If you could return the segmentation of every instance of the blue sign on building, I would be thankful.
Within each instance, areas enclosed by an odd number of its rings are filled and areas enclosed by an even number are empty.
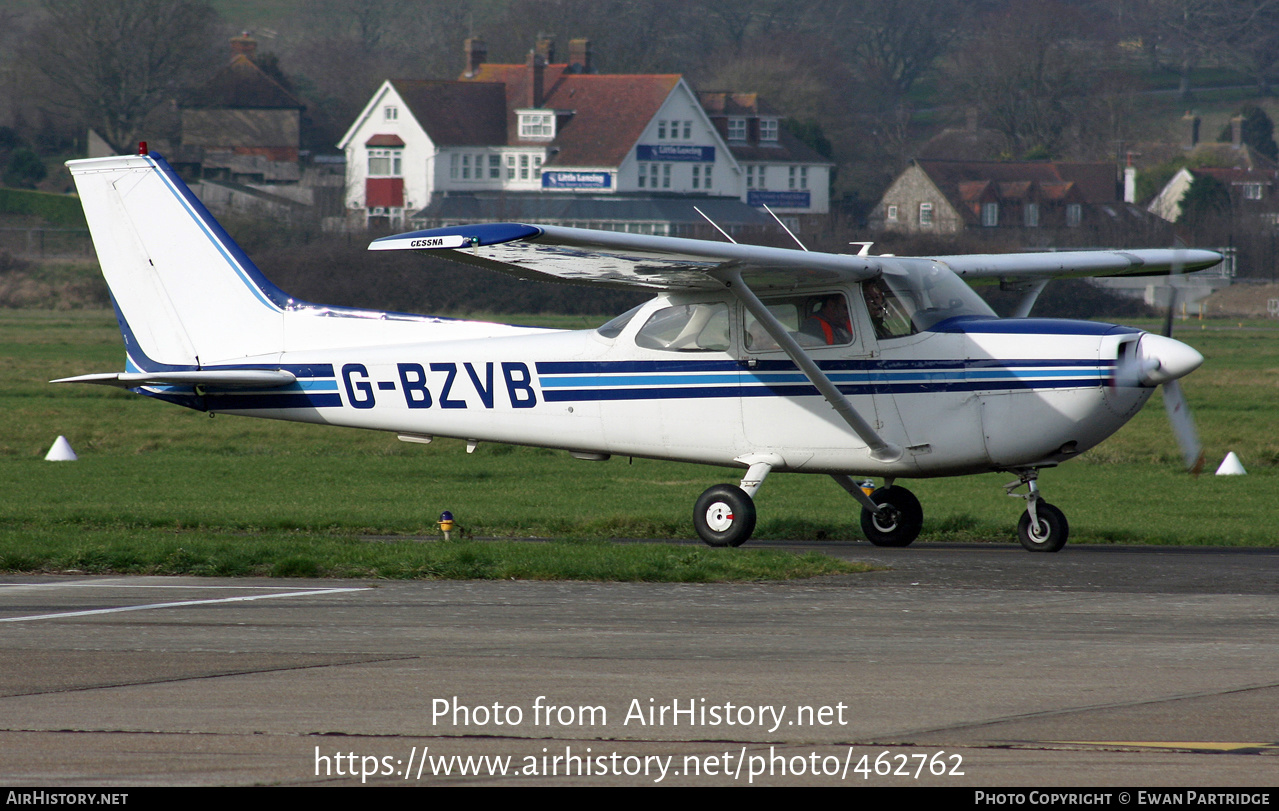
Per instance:
[[[542,189],[609,189],[612,185],[612,174],[608,172],[542,171]]]
[[[748,205],[757,207],[766,205],[775,208],[811,208],[811,191],[784,191],[748,190]]]
[[[715,159],[715,146],[700,146],[680,144],[664,144],[650,145],[638,144],[636,148],[638,161],[671,161],[713,163]]]

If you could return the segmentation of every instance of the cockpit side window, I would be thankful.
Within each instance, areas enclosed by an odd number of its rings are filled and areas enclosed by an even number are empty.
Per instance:
[[[728,304],[721,302],[704,302],[663,308],[654,312],[636,335],[635,342],[640,347],[669,351],[693,352],[698,351],[727,351],[730,347],[730,325]]]
[[[862,291],[877,339],[883,340],[907,336],[919,332],[912,316],[919,310],[910,290],[896,290],[879,277],[862,283]]]
[[[848,312],[847,299],[842,293],[821,293],[777,299],[769,299],[762,301],[769,311],[801,346],[815,347],[850,344],[854,336]],[[779,350],[777,343],[748,311],[745,320],[745,345],[747,350],[756,352]]]

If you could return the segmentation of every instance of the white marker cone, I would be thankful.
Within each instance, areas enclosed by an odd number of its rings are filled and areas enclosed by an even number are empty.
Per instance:
[[[78,459],[77,455],[75,454],[65,436],[59,435],[55,442],[50,449],[45,458],[46,461],[74,461]]]
[[[1217,470],[1215,475],[1246,475],[1246,471],[1242,465],[1237,455],[1233,451],[1228,453]]]

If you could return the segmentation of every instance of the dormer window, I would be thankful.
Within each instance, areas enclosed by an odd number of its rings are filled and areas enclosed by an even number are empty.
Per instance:
[[[554,111],[546,110],[522,110],[517,112],[519,123],[519,138],[526,139],[551,140],[556,136],[556,123]]]
[[[762,118],[759,120],[760,136],[760,141],[776,142],[778,139],[778,120],[771,118]]]
[[[729,140],[746,140],[747,136],[747,123],[745,118],[740,118],[734,117],[727,120],[727,134]]]

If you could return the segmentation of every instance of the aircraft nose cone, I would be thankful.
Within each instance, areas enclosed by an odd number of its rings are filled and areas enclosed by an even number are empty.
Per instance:
[[[1141,336],[1140,355],[1143,361],[1143,382],[1149,385],[1156,385],[1181,378],[1198,368],[1203,362],[1204,358],[1198,351],[1180,341],[1150,333]]]

